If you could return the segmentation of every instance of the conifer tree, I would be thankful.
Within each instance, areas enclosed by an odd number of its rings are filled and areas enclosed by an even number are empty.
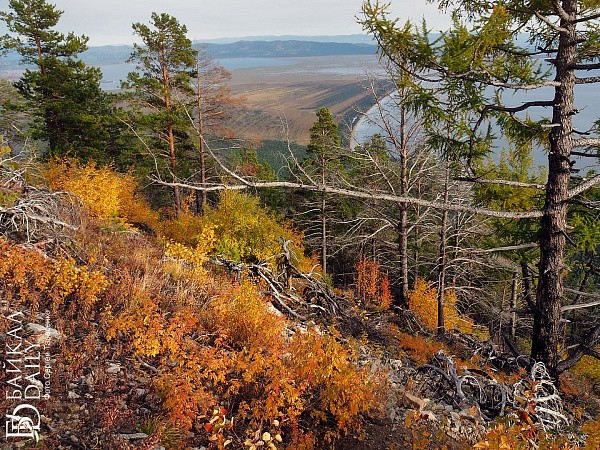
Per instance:
[[[318,179],[317,182],[324,186],[330,180],[333,173],[333,168],[340,168],[340,151],[342,144],[341,138],[338,133],[338,126],[333,120],[328,108],[321,108],[316,112],[317,120],[310,129],[310,142],[307,148],[308,165]],[[320,196],[319,216],[320,228],[320,239],[321,261],[323,274],[327,273],[327,195],[323,191]]]
[[[142,39],[143,45],[135,44],[133,53],[128,61],[137,63],[137,71],[128,73],[127,81],[121,87],[131,90],[129,98],[134,109],[133,120],[136,126],[146,131],[152,138],[151,143],[155,156],[167,161],[173,180],[177,181],[178,169],[178,160],[182,150],[182,141],[186,139],[187,133],[191,126],[188,113],[192,106],[194,93],[190,81],[196,67],[196,52],[192,47],[191,41],[186,37],[187,27],[179,23],[177,19],[167,14],[152,13],[150,26],[140,23],[132,24],[134,33]],[[173,188],[175,210],[178,214],[181,210],[181,198],[179,189],[175,184]]]
[[[0,18],[5,21],[11,34],[2,39],[4,48],[15,49],[21,57],[21,63],[30,66],[15,86],[28,102],[30,108],[41,120],[34,124],[33,137],[48,141],[49,156],[61,156],[66,154],[87,159],[101,159],[110,136],[106,116],[109,108],[106,95],[100,88],[101,73],[99,69],[87,66],[76,56],[87,49],[88,37],[71,34],[65,35],[54,29],[63,12],[44,0],[9,0],[9,12],[0,12]]]
[[[452,135],[463,142],[468,151],[463,156],[466,174],[474,180],[479,180],[482,174],[475,159],[492,151],[493,135],[482,130],[494,122],[501,134],[545,143],[548,149],[548,176],[543,209],[530,215],[540,218],[539,243],[540,247],[539,274],[534,311],[531,358],[546,363],[551,374],[557,377],[559,359],[558,350],[561,316],[561,305],[565,292],[563,277],[566,268],[565,249],[568,234],[567,215],[569,205],[578,195],[600,182],[599,176],[577,181],[571,178],[572,155],[597,158],[597,152],[589,151],[600,145],[600,139],[587,135],[587,130],[577,130],[573,125],[573,118],[579,111],[575,104],[574,86],[578,84],[598,83],[600,79],[588,71],[600,68],[600,36],[597,30],[600,11],[597,3],[584,0],[548,0],[532,2],[513,0],[502,2],[479,0],[438,1],[440,8],[452,10],[453,23],[451,29],[437,37],[431,35],[425,23],[417,27],[408,20],[404,26],[389,18],[388,7],[377,1],[367,0],[363,7],[365,28],[375,36],[381,53],[399,72],[407,72],[422,83],[421,97],[427,109],[444,117],[445,122],[454,115],[458,119],[450,129]],[[511,99],[503,97],[504,92],[527,92],[551,87],[554,92],[543,100],[530,100],[510,105]],[[524,113],[534,108],[546,108],[552,116],[536,121]],[[451,93],[458,108],[450,111],[444,104]],[[546,58],[551,70],[546,70],[538,57]],[[523,187],[522,183],[511,183],[516,187]]]

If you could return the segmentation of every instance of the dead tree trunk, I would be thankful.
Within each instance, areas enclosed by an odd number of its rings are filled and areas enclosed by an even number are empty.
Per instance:
[[[512,285],[511,306],[512,315],[511,316],[511,337],[514,343],[516,332],[516,325],[517,317],[516,313],[517,303],[518,274],[517,268],[514,268],[513,273]]]
[[[445,279],[446,269],[447,237],[447,230],[448,210],[444,210],[442,214],[442,220],[440,232],[440,245],[438,261],[438,290],[437,303],[438,315],[437,328],[438,334],[443,334],[445,329],[444,324],[444,308]],[[448,204],[449,196],[450,170],[450,165],[449,161],[446,161],[444,192],[444,204]]]

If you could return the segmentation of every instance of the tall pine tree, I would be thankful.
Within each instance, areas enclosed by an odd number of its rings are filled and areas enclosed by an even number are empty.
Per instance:
[[[5,48],[16,50],[21,57],[21,63],[29,67],[15,86],[29,103],[29,107],[39,119],[33,126],[33,137],[47,141],[50,156],[62,156],[67,154],[85,159],[101,159],[111,135],[107,121],[108,106],[106,94],[100,90],[101,73],[99,69],[87,66],[76,56],[87,49],[88,37],[71,34],[65,35],[54,29],[63,13],[44,0],[9,0],[9,12],[0,12],[0,18],[5,21],[11,34],[3,37],[2,42]]]
[[[152,13],[150,26],[140,23],[133,23],[134,33],[142,39],[143,45],[135,45],[129,62],[137,62],[137,71],[128,73],[127,81],[122,87],[130,90],[130,100],[133,107],[133,120],[137,128],[144,129],[152,138],[151,145],[157,160],[167,162],[173,181],[177,180],[178,162],[183,146],[181,141],[188,138],[187,133],[192,125],[187,112],[193,107],[194,93],[190,80],[196,69],[196,51],[192,48],[191,41],[186,37],[187,27],[179,23],[177,19],[167,14]],[[173,188],[174,200],[174,209],[178,214],[181,210],[181,195],[176,184]]]

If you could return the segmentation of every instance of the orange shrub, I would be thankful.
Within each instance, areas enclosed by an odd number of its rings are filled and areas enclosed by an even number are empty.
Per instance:
[[[389,281],[387,275],[380,272],[379,264],[369,259],[365,256],[360,256],[355,268],[356,272],[354,277],[356,294],[366,309],[387,310],[391,304],[391,293],[389,287]]]
[[[438,308],[437,291],[431,282],[418,278],[413,288],[408,294],[409,309],[415,312],[420,319],[424,327],[430,330],[435,330],[438,325]],[[469,319],[461,316],[455,306],[457,299],[454,290],[448,289],[444,297],[444,326],[448,329],[454,329],[465,333],[472,334],[474,330],[474,323]]]
[[[297,427],[300,416],[316,425],[333,417],[341,430],[355,423],[359,414],[376,405],[372,383],[366,370],[359,370],[353,364],[354,355],[332,337],[314,332],[296,332],[291,340],[286,337],[287,319],[268,311],[266,300],[258,294],[257,286],[245,278],[240,285],[222,285],[222,290],[214,292],[211,300],[200,307],[185,307],[167,314],[161,312],[160,299],[143,292],[134,292],[134,299],[124,310],[107,312],[107,340],[112,341],[122,332],[136,354],[153,360],[160,373],[154,384],[161,399],[163,408],[172,422],[186,429],[202,430],[213,410],[223,403],[230,405],[228,414],[236,416],[235,422],[257,430],[263,423],[285,423],[289,434],[300,442],[306,437]]]

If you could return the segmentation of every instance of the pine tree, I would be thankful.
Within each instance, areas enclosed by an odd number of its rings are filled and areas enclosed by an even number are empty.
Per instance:
[[[128,73],[127,81],[121,87],[131,90],[129,98],[134,109],[133,119],[135,126],[145,130],[153,137],[151,144],[156,156],[167,161],[173,180],[177,181],[178,169],[178,161],[182,148],[181,142],[186,139],[191,123],[187,112],[192,108],[194,91],[189,81],[196,67],[196,52],[192,47],[191,41],[186,37],[187,29],[185,25],[180,25],[176,18],[164,13],[160,14],[152,13],[150,26],[140,23],[133,23],[134,33],[142,39],[143,45],[135,44],[133,53],[128,61],[137,63],[137,71]],[[175,210],[178,214],[181,210],[181,195],[176,184],[173,188]]]
[[[0,18],[5,21],[11,34],[3,37],[3,45],[7,48],[16,50],[21,55],[21,63],[36,68],[27,70],[15,86],[28,102],[29,107],[40,120],[34,124],[32,137],[47,140],[50,156],[61,156],[67,154],[85,159],[102,159],[104,150],[110,137],[110,121],[106,119],[109,108],[107,96],[100,88],[101,73],[99,69],[87,66],[76,56],[87,49],[88,38],[84,36],[79,37],[70,32],[67,36],[54,30],[63,12],[44,0],[9,0],[10,12],[0,12]]]
[[[307,147],[308,167],[310,167],[318,179],[317,182],[324,186],[332,177],[334,168],[340,168],[339,151],[342,145],[342,140],[338,133],[338,126],[333,120],[328,108],[321,108],[316,112],[317,120],[310,129],[310,142]],[[323,274],[327,273],[327,195],[323,191],[320,196],[320,204],[319,209],[321,262]]]

